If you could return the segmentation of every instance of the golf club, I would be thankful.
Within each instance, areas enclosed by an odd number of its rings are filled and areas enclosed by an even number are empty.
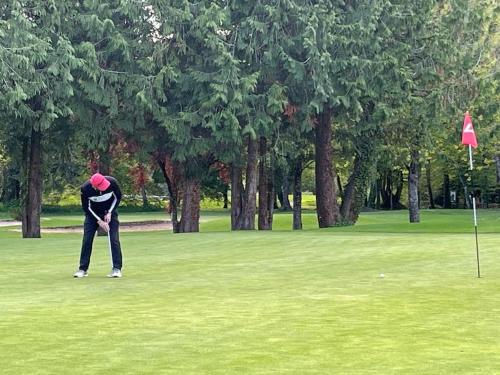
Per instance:
[[[113,269],[113,259],[112,250],[110,234],[110,230],[108,230],[107,233],[108,242],[109,252],[111,264],[111,268]]]

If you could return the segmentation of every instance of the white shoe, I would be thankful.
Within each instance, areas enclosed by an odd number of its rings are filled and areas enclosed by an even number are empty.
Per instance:
[[[122,273],[120,269],[114,268],[113,268],[110,274],[107,275],[107,277],[112,278],[120,278],[122,277]]]
[[[79,270],[73,274],[73,277],[76,278],[81,278],[86,277],[88,276],[88,272],[83,270]]]

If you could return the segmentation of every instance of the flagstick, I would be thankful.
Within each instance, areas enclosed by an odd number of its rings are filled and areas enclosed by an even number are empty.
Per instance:
[[[469,143],[469,157],[471,174],[471,178],[472,192],[471,191],[473,210],[474,226],[475,234],[476,250],[477,262],[477,266],[478,278],[480,278],[480,269],[479,252],[478,243],[477,222],[476,203],[474,191],[474,187],[472,175],[473,171],[472,147]]]
[[[472,147],[469,143],[468,147],[469,149],[469,154],[470,168],[471,172],[473,170],[473,166],[472,151]]]

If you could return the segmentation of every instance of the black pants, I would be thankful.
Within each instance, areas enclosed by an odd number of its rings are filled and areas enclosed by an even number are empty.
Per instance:
[[[84,232],[82,244],[79,269],[82,270],[87,271],[89,267],[93,241],[98,227],[97,220],[92,216],[86,215],[84,223]],[[113,214],[109,223],[110,229],[109,235],[110,237],[112,258],[113,268],[120,269],[122,268],[122,256],[119,238],[119,223],[117,214]]]

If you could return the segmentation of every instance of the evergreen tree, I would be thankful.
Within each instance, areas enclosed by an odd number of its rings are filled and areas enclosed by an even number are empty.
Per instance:
[[[2,63],[0,69],[1,84],[0,89],[0,104],[1,122],[7,135],[6,142],[15,150],[13,154],[20,156],[21,177],[20,175],[22,214],[22,233],[25,238],[40,237],[40,218],[42,191],[42,174],[43,136],[56,120],[66,118],[73,113],[68,104],[74,93],[72,83],[74,78],[71,72],[80,65],[71,42],[61,30],[71,5],[64,1],[53,0],[48,2],[6,0],[0,6],[0,59]]]

